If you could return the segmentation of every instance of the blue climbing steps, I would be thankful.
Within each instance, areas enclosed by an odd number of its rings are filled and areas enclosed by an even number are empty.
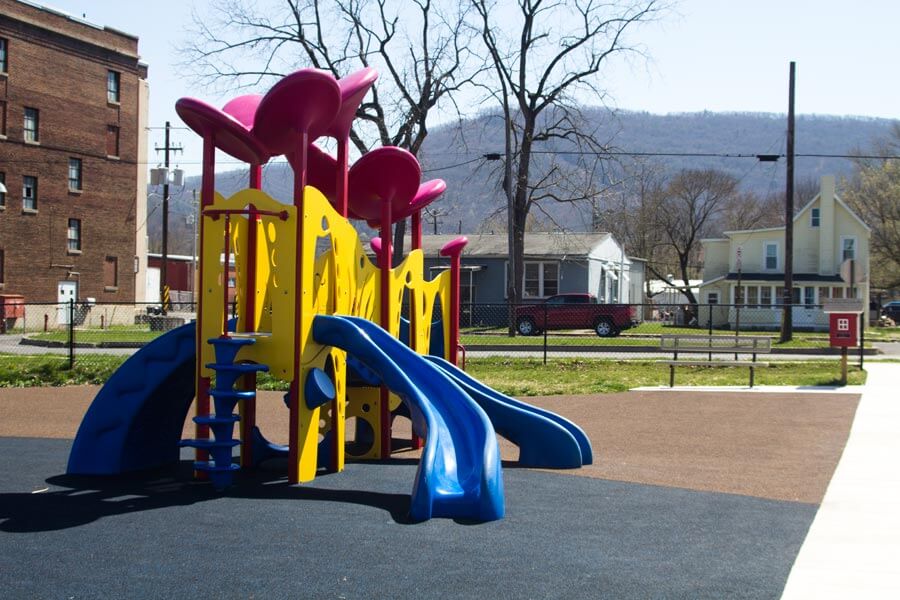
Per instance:
[[[235,360],[241,348],[256,343],[253,337],[223,337],[207,340],[214,347],[216,362],[205,366],[215,372],[215,382],[210,394],[213,399],[214,414],[206,416],[198,416],[194,418],[195,423],[208,425],[214,437],[208,439],[185,439],[180,442],[181,447],[190,447],[209,451],[210,461],[196,461],[193,466],[196,470],[209,473],[210,480],[217,490],[222,490],[229,486],[232,481],[233,472],[240,468],[232,459],[233,448],[240,444],[240,440],[234,439],[234,425],[241,419],[234,412],[238,402],[255,399],[256,394],[255,390],[240,390],[233,388],[240,377],[248,374],[268,371],[268,365],[249,363],[236,363]]]

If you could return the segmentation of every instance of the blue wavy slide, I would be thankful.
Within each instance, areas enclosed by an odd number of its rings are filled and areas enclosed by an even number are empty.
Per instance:
[[[487,413],[497,433],[519,446],[520,450],[519,464],[528,467],[557,468],[576,468],[592,463],[592,449],[590,441],[582,429],[570,421],[554,413],[528,404],[502,394],[485,385],[451,363],[439,357],[427,356],[427,360],[439,368],[465,390]]]
[[[179,461],[179,443],[184,422],[195,393],[194,375],[195,367],[195,323],[190,323],[159,336],[130,357],[113,374],[94,399],[79,427],[69,458],[67,474],[108,475],[161,466]]]
[[[319,343],[340,348],[353,355],[369,368],[378,373],[385,385],[400,396],[410,410],[414,430],[427,441],[418,468],[412,493],[410,515],[414,520],[425,520],[434,517],[465,518],[488,521],[502,518],[505,510],[501,466],[495,432],[487,415],[445,372],[408,348],[377,325],[362,318],[317,315],[313,322],[313,336]]]

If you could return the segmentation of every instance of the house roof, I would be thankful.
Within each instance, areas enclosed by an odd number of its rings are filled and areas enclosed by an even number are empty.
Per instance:
[[[589,252],[599,244],[611,237],[610,233],[525,233],[524,253],[526,257],[545,256],[587,256]],[[508,257],[508,237],[506,233],[500,234],[465,234],[469,241],[464,250],[463,256]],[[461,236],[458,235],[423,235],[422,240],[423,249],[426,256],[436,256],[445,244]],[[409,248],[409,238],[406,238],[405,246]]]
[[[852,218],[858,222],[867,232],[872,230],[849,206],[847,206],[835,192],[834,197],[835,202],[846,210]],[[732,234],[758,232],[765,231],[782,231],[786,228],[783,226],[765,228],[738,230],[724,231],[723,234],[730,237]],[[796,213],[793,219],[794,223],[798,222],[805,212],[809,210],[811,206],[820,199],[821,192],[819,192],[805,205]],[[719,241],[718,239],[700,240],[703,241]]]
[[[742,273],[740,274],[732,272],[727,274],[726,279],[730,281],[735,281],[740,278],[742,282],[757,281],[767,281],[784,282],[784,273],[771,272],[765,273]],[[794,282],[841,282],[843,281],[839,275],[821,275],[817,273],[795,273],[791,276]]]

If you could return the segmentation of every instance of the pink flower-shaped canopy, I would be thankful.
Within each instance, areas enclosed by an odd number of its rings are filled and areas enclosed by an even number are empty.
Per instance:
[[[341,101],[340,87],[334,77],[328,73],[315,69],[302,69],[284,77],[269,90],[260,102],[256,112],[252,132],[274,156],[297,151],[302,134],[307,134],[309,143],[325,134],[339,112]]]
[[[200,100],[193,98],[181,98],[176,103],[176,111],[185,124],[202,137],[213,139],[216,147],[241,161],[253,164],[264,164],[271,156],[263,144],[254,138],[244,120],[253,103],[251,97],[244,96],[233,100],[227,104],[233,112],[221,110]]]
[[[409,151],[390,146],[376,149],[364,155],[354,164],[349,173],[349,205],[352,212],[359,217],[368,221],[380,219],[381,213],[381,202],[391,202],[392,212],[403,212],[418,192],[421,171],[418,161]]]

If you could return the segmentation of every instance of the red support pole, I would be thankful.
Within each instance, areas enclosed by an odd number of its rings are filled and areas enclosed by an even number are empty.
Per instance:
[[[422,249],[422,234],[421,211],[416,211],[412,214],[411,221],[411,250]]]
[[[381,274],[380,321],[383,329],[390,331],[391,270],[391,205],[390,198],[382,199],[381,222],[381,238],[382,246],[379,258],[379,265]],[[381,453],[381,458],[387,458],[391,455],[392,434],[390,418],[389,391],[387,387],[382,385],[380,391]]]
[[[459,333],[460,293],[459,289],[461,265],[461,254],[468,241],[464,236],[455,239],[447,244],[441,249],[440,254],[451,258],[451,266],[450,270],[451,278],[450,289],[449,326],[450,331],[448,348],[447,349],[448,359],[452,364],[456,365],[458,361]]]
[[[337,208],[342,217],[348,217],[348,177],[349,155],[349,136],[339,140],[337,158],[337,180],[336,184],[337,200],[338,204]]]
[[[231,265],[230,254],[230,214],[226,213],[224,223],[225,240],[224,243],[224,263],[223,286],[223,325],[221,337],[228,337],[228,310],[229,304],[228,300],[229,278]]]
[[[203,163],[201,185],[201,201],[199,219],[199,247],[202,258],[205,239],[205,219],[202,213],[203,208],[212,204],[214,199],[215,140],[212,134],[206,134],[203,141]],[[210,396],[209,392],[211,385],[210,378],[202,376],[203,363],[201,359],[204,341],[202,337],[203,313],[203,303],[198,301],[197,305],[196,362],[195,372],[196,390],[196,398],[195,415],[201,417],[210,415]],[[195,424],[195,438],[200,439],[208,439],[210,433],[209,426],[205,424]],[[194,454],[197,461],[208,461],[208,451],[197,449]],[[198,274],[198,281],[203,283],[204,262],[201,258],[199,265]],[[198,473],[197,478],[205,476]]]
[[[243,331],[252,333],[256,331],[255,313],[257,266],[258,225],[260,218],[255,206],[251,203],[249,207],[246,258],[246,271],[244,291]],[[242,406],[241,433],[241,463],[244,468],[252,465],[252,432],[256,422],[256,399],[244,400]],[[261,168],[257,165],[251,165],[250,185],[254,189],[259,189],[261,174]],[[244,376],[243,388],[247,390],[256,390],[256,373],[251,373]]]

